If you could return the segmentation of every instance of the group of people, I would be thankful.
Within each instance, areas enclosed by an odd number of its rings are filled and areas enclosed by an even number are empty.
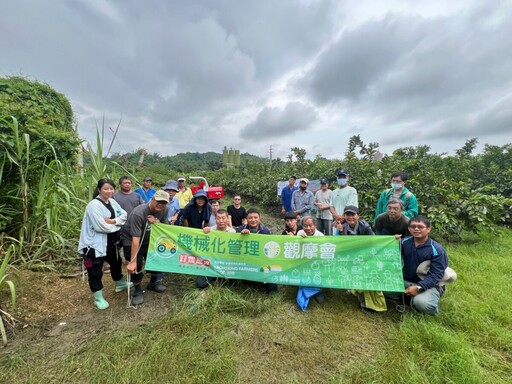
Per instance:
[[[100,309],[108,308],[108,302],[104,299],[102,279],[104,262],[109,262],[116,293],[134,287],[131,304],[135,306],[144,303],[144,291],[142,287],[144,262],[148,251],[151,224],[161,223],[202,229],[206,233],[213,231],[237,232],[243,234],[270,234],[269,229],[261,223],[259,212],[253,208],[246,210],[241,204],[241,195],[234,195],[232,204],[225,209],[220,209],[220,200],[209,200],[205,191],[201,188],[193,195],[183,176],[167,181],[160,190],[152,189],[152,178],[144,178],[142,187],[132,191],[132,180],[124,175],[119,181],[120,190],[115,192],[115,183],[109,179],[99,179],[93,200],[87,205],[83,219],[78,250],[83,257],[96,307]],[[296,236],[365,235],[395,235],[401,242],[405,285],[404,292],[412,307],[422,312],[434,314],[439,312],[439,298],[444,292],[443,275],[448,265],[446,253],[440,245],[429,237],[431,228],[429,220],[419,215],[416,197],[405,187],[408,175],[402,171],[391,175],[391,188],[381,192],[374,221],[372,225],[359,218],[357,190],[349,185],[350,175],[347,170],[338,170],[336,174],[339,187],[333,191],[329,189],[329,180],[321,179],[321,189],[314,194],[307,189],[309,181],[301,178],[297,189],[295,176],[290,177],[289,184],[281,193],[281,212],[286,224],[282,234]],[[396,300],[397,296],[391,293],[355,291],[364,307],[378,311],[385,307],[385,297]],[[162,283],[163,274],[157,271],[145,271],[151,275],[146,289],[161,293],[167,289]],[[278,290],[275,284],[248,282],[244,282],[269,294]],[[203,290],[218,279],[204,276],[196,276],[196,286]],[[130,277],[123,276],[120,249],[122,249]],[[426,275],[418,275],[416,268],[426,261],[429,265]],[[324,301],[323,291],[317,288],[313,295],[319,303]],[[310,215],[316,207],[316,220]]]
[[[328,178],[320,181],[321,188],[314,194],[308,190],[309,179],[300,179],[298,188],[296,177],[290,176],[288,185],[281,193],[281,212],[284,217],[286,226],[282,234],[309,236],[350,235],[393,235],[400,241],[405,285],[403,294],[411,307],[421,312],[435,314],[439,313],[439,300],[445,290],[445,272],[448,267],[448,257],[442,246],[430,237],[431,223],[426,217],[418,215],[418,203],[414,194],[405,186],[408,179],[407,172],[396,172],[391,175],[390,188],[383,190],[379,197],[373,222],[369,223],[359,217],[358,199],[357,190],[350,186],[350,173],[346,170],[337,170],[336,175],[338,188],[330,191]],[[396,300],[402,298],[402,293],[359,291],[352,291],[360,298],[362,307],[377,311],[386,310],[386,298]],[[321,303],[324,299],[323,292],[318,289],[313,296]],[[316,207],[316,219],[311,216]],[[427,265],[426,274],[423,266]]]

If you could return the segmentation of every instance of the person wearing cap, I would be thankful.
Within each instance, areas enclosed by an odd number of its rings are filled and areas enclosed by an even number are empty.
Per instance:
[[[387,212],[380,214],[375,221],[375,231],[377,235],[394,235],[398,238],[403,237],[410,236],[409,229],[408,230],[409,218],[402,214],[404,204],[401,200],[394,198],[390,198],[387,204]]]
[[[338,223],[337,228],[339,232],[339,235],[375,235],[369,223],[363,220],[359,220],[359,211],[357,206],[349,205],[344,208],[344,219],[343,223]]]
[[[159,223],[168,224],[168,212],[169,194],[162,190],[157,190],[149,203],[138,206],[131,212],[125,225],[122,230],[121,237],[123,244],[130,244],[128,248],[123,246],[125,257],[129,256],[127,268],[131,275],[131,281],[134,283],[135,291],[130,304],[135,306],[144,303],[142,284],[144,262],[147,256],[149,245],[151,225]],[[163,278],[163,273],[154,271],[147,271],[151,276],[147,289],[160,293],[164,292],[166,288],[161,282]]]
[[[183,226],[188,227],[194,228],[201,229],[208,225],[211,214],[211,207],[208,203],[207,195],[205,191],[201,189],[197,190],[192,199],[183,210],[182,222]]]
[[[191,189],[186,186],[186,180],[184,176],[178,176],[177,180],[178,184],[178,191],[175,196],[179,199],[180,209],[183,210],[188,203],[192,200],[193,196]]]
[[[405,185],[408,179],[408,174],[405,172],[396,172],[391,175],[391,187],[383,191],[380,196],[377,204],[374,222],[376,221],[378,216],[387,211],[387,203],[391,197],[401,200],[404,204],[403,213],[408,219],[418,215],[418,203],[415,195],[406,188]]]
[[[306,189],[309,183],[309,180],[305,178],[301,178],[299,185],[299,190],[293,192],[292,197],[292,211],[298,216],[302,217],[311,216],[311,210],[314,205],[314,196],[312,192]]]
[[[302,229],[302,227],[300,223],[298,223],[297,216],[293,211],[290,211],[286,212],[284,217],[285,225],[285,229],[283,230],[282,235],[296,236],[298,232],[298,231]]]
[[[363,220],[359,220],[358,208],[350,205],[345,207],[344,212],[345,220],[343,224],[339,223],[337,228],[340,235],[346,235],[350,236],[359,235],[375,235],[368,223]],[[355,290],[351,290],[350,292],[359,299],[359,302],[362,309],[366,309],[378,312],[383,312],[387,310],[386,300],[383,292],[379,291]]]
[[[136,189],[134,192],[140,195],[144,203],[148,203],[152,198],[156,191],[152,188],[151,187],[153,183],[153,181],[151,177],[147,176],[143,178],[143,186]]]
[[[282,189],[281,194],[281,212],[282,216],[284,216],[286,212],[292,211],[292,207],[291,205],[293,192],[294,192],[299,189],[297,188],[299,187],[295,186],[296,181],[296,177],[294,176],[290,176],[288,186]]]
[[[325,235],[328,236],[332,235],[333,213],[335,211],[332,205],[332,192],[329,188],[329,180],[325,178],[321,180],[321,189],[316,192],[315,197],[314,204],[317,209],[317,229]]]
[[[176,224],[180,208],[179,200],[176,196],[178,189],[178,185],[177,181],[173,180],[168,180],[165,185],[162,189],[168,193],[170,197],[169,203],[168,205],[169,209],[168,216],[168,220],[169,224]]]
[[[334,217],[335,225],[336,226],[340,223],[344,223],[344,208],[349,205],[353,206],[358,207],[358,195],[356,189],[353,187],[349,186],[350,176],[347,170],[341,169],[343,170],[337,170],[336,173],[338,188],[333,191],[332,196],[332,205],[335,211]]]

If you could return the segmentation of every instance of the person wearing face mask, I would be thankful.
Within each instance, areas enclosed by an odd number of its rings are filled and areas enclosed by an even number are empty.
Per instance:
[[[339,188],[335,189],[332,194],[332,205],[335,211],[334,214],[334,223],[333,223],[335,227],[341,223],[344,223],[344,211],[345,207],[350,205],[353,206],[358,207],[358,199],[357,190],[353,187],[349,186],[349,179],[350,181],[349,171],[345,170],[337,170],[336,173],[337,181]]]
[[[299,184],[299,190],[295,191],[292,195],[292,210],[295,214],[301,218],[311,216],[311,210],[314,205],[314,196],[312,192],[307,190],[309,180],[305,178],[302,178]]]
[[[375,223],[379,215],[387,211],[387,204],[390,198],[400,199],[404,205],[402,214],[408,218],[414,217],[418,215],[418,204],[415,195],[408,190],[405,186],[408,179],[408,174],[405,172],[396,172],[391,175],[391,188],[384,190],[381,194],[379,198],[374,219],[374,223]]]

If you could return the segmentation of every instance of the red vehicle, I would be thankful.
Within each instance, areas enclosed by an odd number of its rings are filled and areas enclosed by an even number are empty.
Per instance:
[[[224,195],[224,188],[222,187],[213,187],[209,186],[207,180],[203,177],[189,177],[193,182],[199,181],[199,185],[192,185],[191,188],[192,193],[195,194],[199,189],[203,189],[206,193],[209,200],[214,199],[220,199],[225,196]]]

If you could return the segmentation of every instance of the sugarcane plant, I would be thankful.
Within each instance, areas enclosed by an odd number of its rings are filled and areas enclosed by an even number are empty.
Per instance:
[[[2,261],[0,265],[0,294],[7,289],[10,293],[10,297],[11,309],[14,310],[16,302],[16,292],[14,282],[10,279],[9,262],[11,254],[15,252],[15,248],[14,244],[11,244],[3,256]],[[13,325],[15,321],[14,317],[7,312],[3,310],[0,305],[0,332],[2,339],[3,345],[7,345],[7,335],[4,323],[4,319]],[[0,254],[2,253],[0,249]]]

